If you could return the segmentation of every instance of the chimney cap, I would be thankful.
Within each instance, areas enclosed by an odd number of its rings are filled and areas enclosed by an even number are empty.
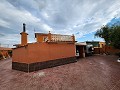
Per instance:
[[[26,32],[26,26],[25,28],[26,24],[24,22],[23,25],[23,32]]]

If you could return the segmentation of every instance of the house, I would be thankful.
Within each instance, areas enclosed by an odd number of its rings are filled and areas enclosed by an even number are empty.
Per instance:
[[[97,41],[86,41],[87,46],[88,45],[92,44],[90,45],[93,45],[94,49],[94,54],[101,54],[105,53],[105,42]]]
[[[73,35],[65,35],[57,34],[45,33],[35,33],[36,41],[37,42],[32,43],[28,43],[27,40],[28,33],[27,35],[26,31],[25,24],[23,24],[23,32],[19,33],[21,34],[21,44],[16,44],[16,48],[13,49],[12,65],[12,69],[18,70],[26,72],[30,72],[38,70],[52,67],[56,66],[70,63],[75,62],[76,62],[75,41],[75,36]]]
[[[100,48],[106,47],[104,46],[106,45],[105,42],[101,42],[100,40],[99,45]]]
[[[86,41],[86,44],[89,45],[93,45],[93,47],[99,47],[99,41]]]
[[[3,59],[10,58],[11,57],[12,49],[11,48],[1,47],[0,48],[0,60]]]

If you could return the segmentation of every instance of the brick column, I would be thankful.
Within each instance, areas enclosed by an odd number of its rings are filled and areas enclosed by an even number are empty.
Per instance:
[[[75,42],[75,37],[73,33],[72,38],[73,42]]]
[[[48,37],[49,43],[51,40],[51,34],[49,30]]]

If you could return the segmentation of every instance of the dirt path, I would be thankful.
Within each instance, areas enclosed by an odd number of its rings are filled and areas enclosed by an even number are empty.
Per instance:
[[[117,62],[117,58],[118,57],[114,56],[97,55],[93,56],[84,58],[78,60],[78,62],[60,66],[37,71],[35,72],[27,73],[19,71],[13,70],[11,68],[11,59],[5,60],[0,61],[0,90],[120,90],[120,63]]]

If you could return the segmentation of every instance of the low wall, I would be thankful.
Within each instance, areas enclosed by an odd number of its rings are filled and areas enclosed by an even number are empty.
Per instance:
[[[120,52],[120,50],[118,49],[116,49],[110,46],[105,46],[101,48],[97,47],[99,48],[94,48],[94,53],[97,54],[101,54],[106,53],[111,54],[115,54],[119,52]]]
[[[94,54],[99,54],[103,52],[102,49],[103,48],[94,48]]]

